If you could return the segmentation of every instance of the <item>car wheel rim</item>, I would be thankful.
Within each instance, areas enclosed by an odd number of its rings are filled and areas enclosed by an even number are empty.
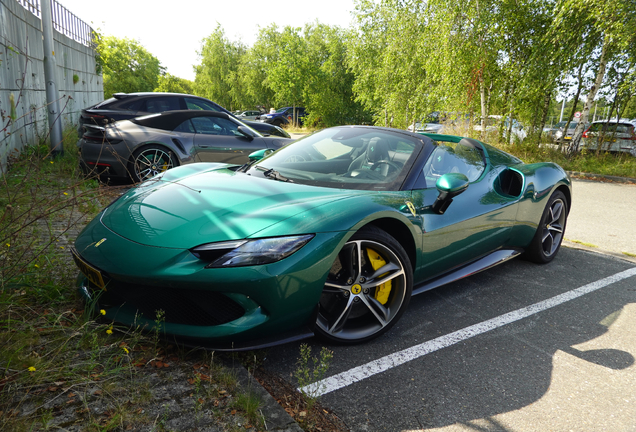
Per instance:
[[[137,157],[135,161],[135,168],[137,176],[141,182],[148,179],[173,167],[173,162],[169,153],[160,149],[150,149],[141,152]]]
[[[335,338],[343,340],[357,340],[369,337],[379,332],[395,318],[404,302],[406,293],[406,276],[403,264],[395,253],[389,248],[377,242],[366,240],[355,240],[345,244],[334,263],[325,284],[320,302],[320,311],[316,324],[325,333]],[[375,269],[369,254],[376,254],[381,257],[382,264]],[[388,298],[386,294],[386,288],[390,284]],[[378,294],[383,290],[385,298]]]
[[[561,199],[557,199],[552,204],[547,215],[546,221],[542,229],[542,246],[544,254],[548,257],[553,255],[558,249],[562,241],[566,214],[565,213],[565,207],[564,203]]]

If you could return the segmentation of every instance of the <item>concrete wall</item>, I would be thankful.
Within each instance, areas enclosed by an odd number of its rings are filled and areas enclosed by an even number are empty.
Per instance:
[[[13,152],[20,151],[26,144],[37,144],[39,140],[48,137],[48,122],[46,110],[46,101],[41,20],[15,0],[0,0],[0,168],[4,171],[8,156]],[[55,54],[57,65],[56,79],[64,127],[77,124],[81,109],[103,101],[103,85],[101,75],[96,74],[95,52],[93,48],[83,45],[54,30]],[[11,95],[14,101],[16,120],[12,122],[10,118],[12,108]],[[74,74],[80,79],[74,83]]]

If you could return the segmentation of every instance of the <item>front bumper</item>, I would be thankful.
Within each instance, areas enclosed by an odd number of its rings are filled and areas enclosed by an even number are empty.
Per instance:
[[[76,247],[82,259],[102,272],[106,286],[105,292],[88,282],[81,274],[78,280],[79,291],[96,310],[105,309],[105,318],[136,328],[147,330],[159,328],[163,335],[188,344],[217,349],[245,349],[270,345],[281,341],[312,335],[310,331],[325,280],[346,233],[342,232],[317,234],[307,245],[286,259],[268,265],[218,269],[204,269],[205,264],[186,249],[149,247],[129,241],[113,233],[95,219],[78,237]]]

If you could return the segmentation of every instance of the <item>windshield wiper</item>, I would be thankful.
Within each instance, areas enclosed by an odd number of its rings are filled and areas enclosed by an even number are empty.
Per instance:
[[[292,180],[287,178],[283,176],[277,171],[276,171],[272,168],[267,168],[258,165],[254,167],[258,170],[263,171],[263,175],[266,177],[285,182],[293,182]]]
[[[237,169],[237,172],[247,172],[247,170],[255,163],[259,161],[255,159],[247,162]]]

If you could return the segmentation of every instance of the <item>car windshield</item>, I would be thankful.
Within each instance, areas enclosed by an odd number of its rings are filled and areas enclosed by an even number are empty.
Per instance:
[[[281,108],[277,110],[276,109],[276,113],[283,113],[288,109],[286,106],[285,108]]]
[[[399,190],[415,159],[423,147],[422,141],[406,134],[369,127],[337,127],[321,131],[286,146],[259,162],[247,172],[251,175],[263,176],[263,169],[274,170],[292,182],[333,188],[379,190]]]

